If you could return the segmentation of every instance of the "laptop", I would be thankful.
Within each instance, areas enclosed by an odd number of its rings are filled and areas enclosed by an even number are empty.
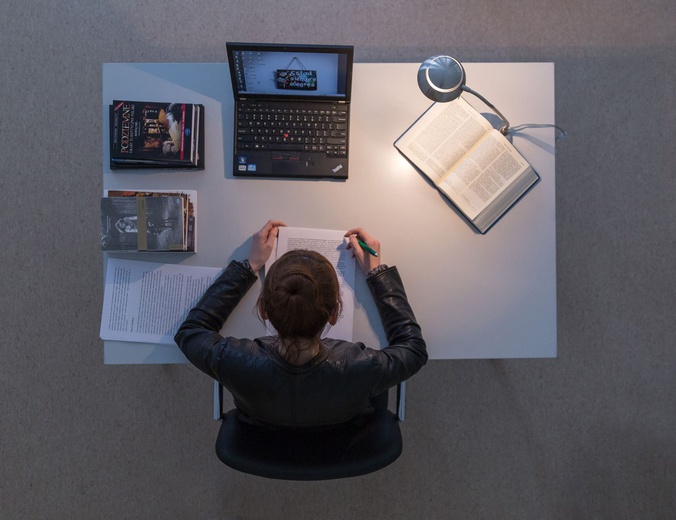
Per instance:
[[[226,46],[233,92],[235,98],[233,175],[241,177],[276,177],[348,179],[350,109],[353,56],[353,46],[342,45],[276,44],[240,43],[228,42]]]

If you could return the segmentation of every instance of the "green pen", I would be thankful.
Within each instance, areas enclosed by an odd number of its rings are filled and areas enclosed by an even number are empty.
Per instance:
[[[360,240],[358,240],[358,244],[365,250],[372,255],[376,257],[378,257],[379,256],[377,252],[362,241]]]

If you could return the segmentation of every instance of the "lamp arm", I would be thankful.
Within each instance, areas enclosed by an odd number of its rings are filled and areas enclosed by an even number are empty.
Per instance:
[[[462,85],[461,89],[477,97],[482,101],[490,108],[501,118],[504,123],[503,127],[498,130],[504,135],[508,133],[509,129],[509,122],[501,112],[492,104],[484,97],[478,93],[467,86],[466,85]]]

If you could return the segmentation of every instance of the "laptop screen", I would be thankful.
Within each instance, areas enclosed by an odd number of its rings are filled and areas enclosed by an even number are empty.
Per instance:
[[[351,92],[351,81],[353,58],[353,46],[297,45],[269,44],[227,43],[228,59],[233,87],[236,97],[310,98],[339,101],[349,101]]]

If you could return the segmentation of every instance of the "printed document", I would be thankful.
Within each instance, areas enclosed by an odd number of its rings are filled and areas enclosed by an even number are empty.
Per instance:
[[[174,344],[174,335],[192,307],[196,304],[204,292],[221,272],[221,268],[202,267],[168,264],[113,258],[109,258],[106,270],[103,307],[100,331],[100,339],[160,344]]]

